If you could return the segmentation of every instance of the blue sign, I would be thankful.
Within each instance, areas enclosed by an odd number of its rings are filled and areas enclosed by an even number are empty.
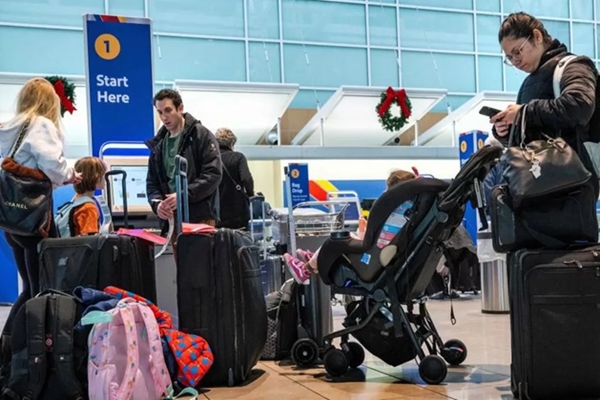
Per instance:
[[[291,195],[292,206],[295,206],[300,203],[310,201],[309,179],[308,170],[308,164],[294,164],[288,164],[290,177]]]
[[[84,26],[89,125],[91,149],[92,155],[99,156],[101,147],[106,143],[127,141],[140,142],[154,135],[155,123],[152,101],[154,87],[152,45],[152,27],[150,19],[86,14],[84,18]]]
[[[462,133],[459,138],[459,156],[461,169],[474,153],[483,147],[488,134],[480,131],[469,131],[471,132]],[[463,225],[470,235],[476,245],[478,228],[478,215],[476,209],[468,206],[466,209],[464,214]]]

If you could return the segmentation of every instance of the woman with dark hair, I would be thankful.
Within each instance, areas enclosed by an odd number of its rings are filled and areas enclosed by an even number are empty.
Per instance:
[[[560,96],[555,99],[553,87],[553,76],[555,68],[561,59],[570,54],[565,45],[558,40],[551,37],[540,20],[526,13],[520,12],[511,14],[504,20],[500,28],[498,38],[505,55],[505,63],[529,74],[520,87],[517,98],[517,104],[510,105],[504,110],[491,118],[490,122],[494,124],[493,135],[506,146],[508,142],[510,127],[523,105],[528,104],[525,118],[527,129],[527,141],[538,140],[543,132],[551,136],[560,135],[578,154],[588,169],[594,174],[593,164],[583,144],[589,137],[590,120],[596,109],[596,84],[598,72],[592,60],[585,56],[578,56],[566,65],[560,84]],[[598,194],[598,179],[591,179],[590,183]]]

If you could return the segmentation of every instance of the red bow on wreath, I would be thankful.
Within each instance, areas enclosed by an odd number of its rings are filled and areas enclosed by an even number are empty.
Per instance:
[[[73,114],[73,111],[77,111],[74,105],[69,99],[66,95],[64,85],[62,80],[57,80],[53,85],[55,91],[59,97],[62,107],[71,114]]]
[[[411,112],[406,102],[407,97],[405,89],[403,89],[396,91],[391,87],[388,87],[386,93],[386,97],[384,101],[381,105],[378,111],[379,115],[382,117],[389,109],[395,98],[399,106],[404,117],[409,118],[411,114]]]

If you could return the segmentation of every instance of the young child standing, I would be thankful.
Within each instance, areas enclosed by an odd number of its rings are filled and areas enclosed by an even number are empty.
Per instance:
[[[99,204],[94,195],[94,191],[104,189],[104,176],[106,172],[106,166],[99,158],[93,157],[85,157],[78,160],[75,165],[74,170],[81,174],[82,179],[80,183],[74,184],[76,194],[72,201],[61,208],[58,212],[56,218],[56,222],[61,237],[71,237],[84,235],[97,234],[100,232],[101,224]]]

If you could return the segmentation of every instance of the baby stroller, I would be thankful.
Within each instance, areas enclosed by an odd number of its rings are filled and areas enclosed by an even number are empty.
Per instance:
[[[320,277],[335,293],[362,297],[346,306],[345,329],[324,336],[323,363],[330,376],[343,376],[350,367],[355,368],[364,362],[364,350],[358,343],[348,342],[349,335],[354,336],[365,348],[388,364],[396,366],[416,358],[419,363],[419,375],[427,384],[440,384],[447,376],[447,363],[459,366],[467,357],[467,347],[459,340],[442,341],[426,308],[424,293],[431,280],[443,252],[442,245],[462,221],[468,200],[482,212],[484,204],[481,182],[500,156],[501,148],[486,146],[473,155],[450,184],[436,179],[417,179],[403,182],[386,192],[376,201],[371,210],[363,241],[350,238],[346,232],[333,233],[321,248],[318,260]],[[341,337],[341,349],[335,348],[331,341]],[[399,219],[405,218],[401,228],[396,223]],[[427,348],[429,355],[424,354],[423,345]],[[482,224],[488,224],[483,217]]]

